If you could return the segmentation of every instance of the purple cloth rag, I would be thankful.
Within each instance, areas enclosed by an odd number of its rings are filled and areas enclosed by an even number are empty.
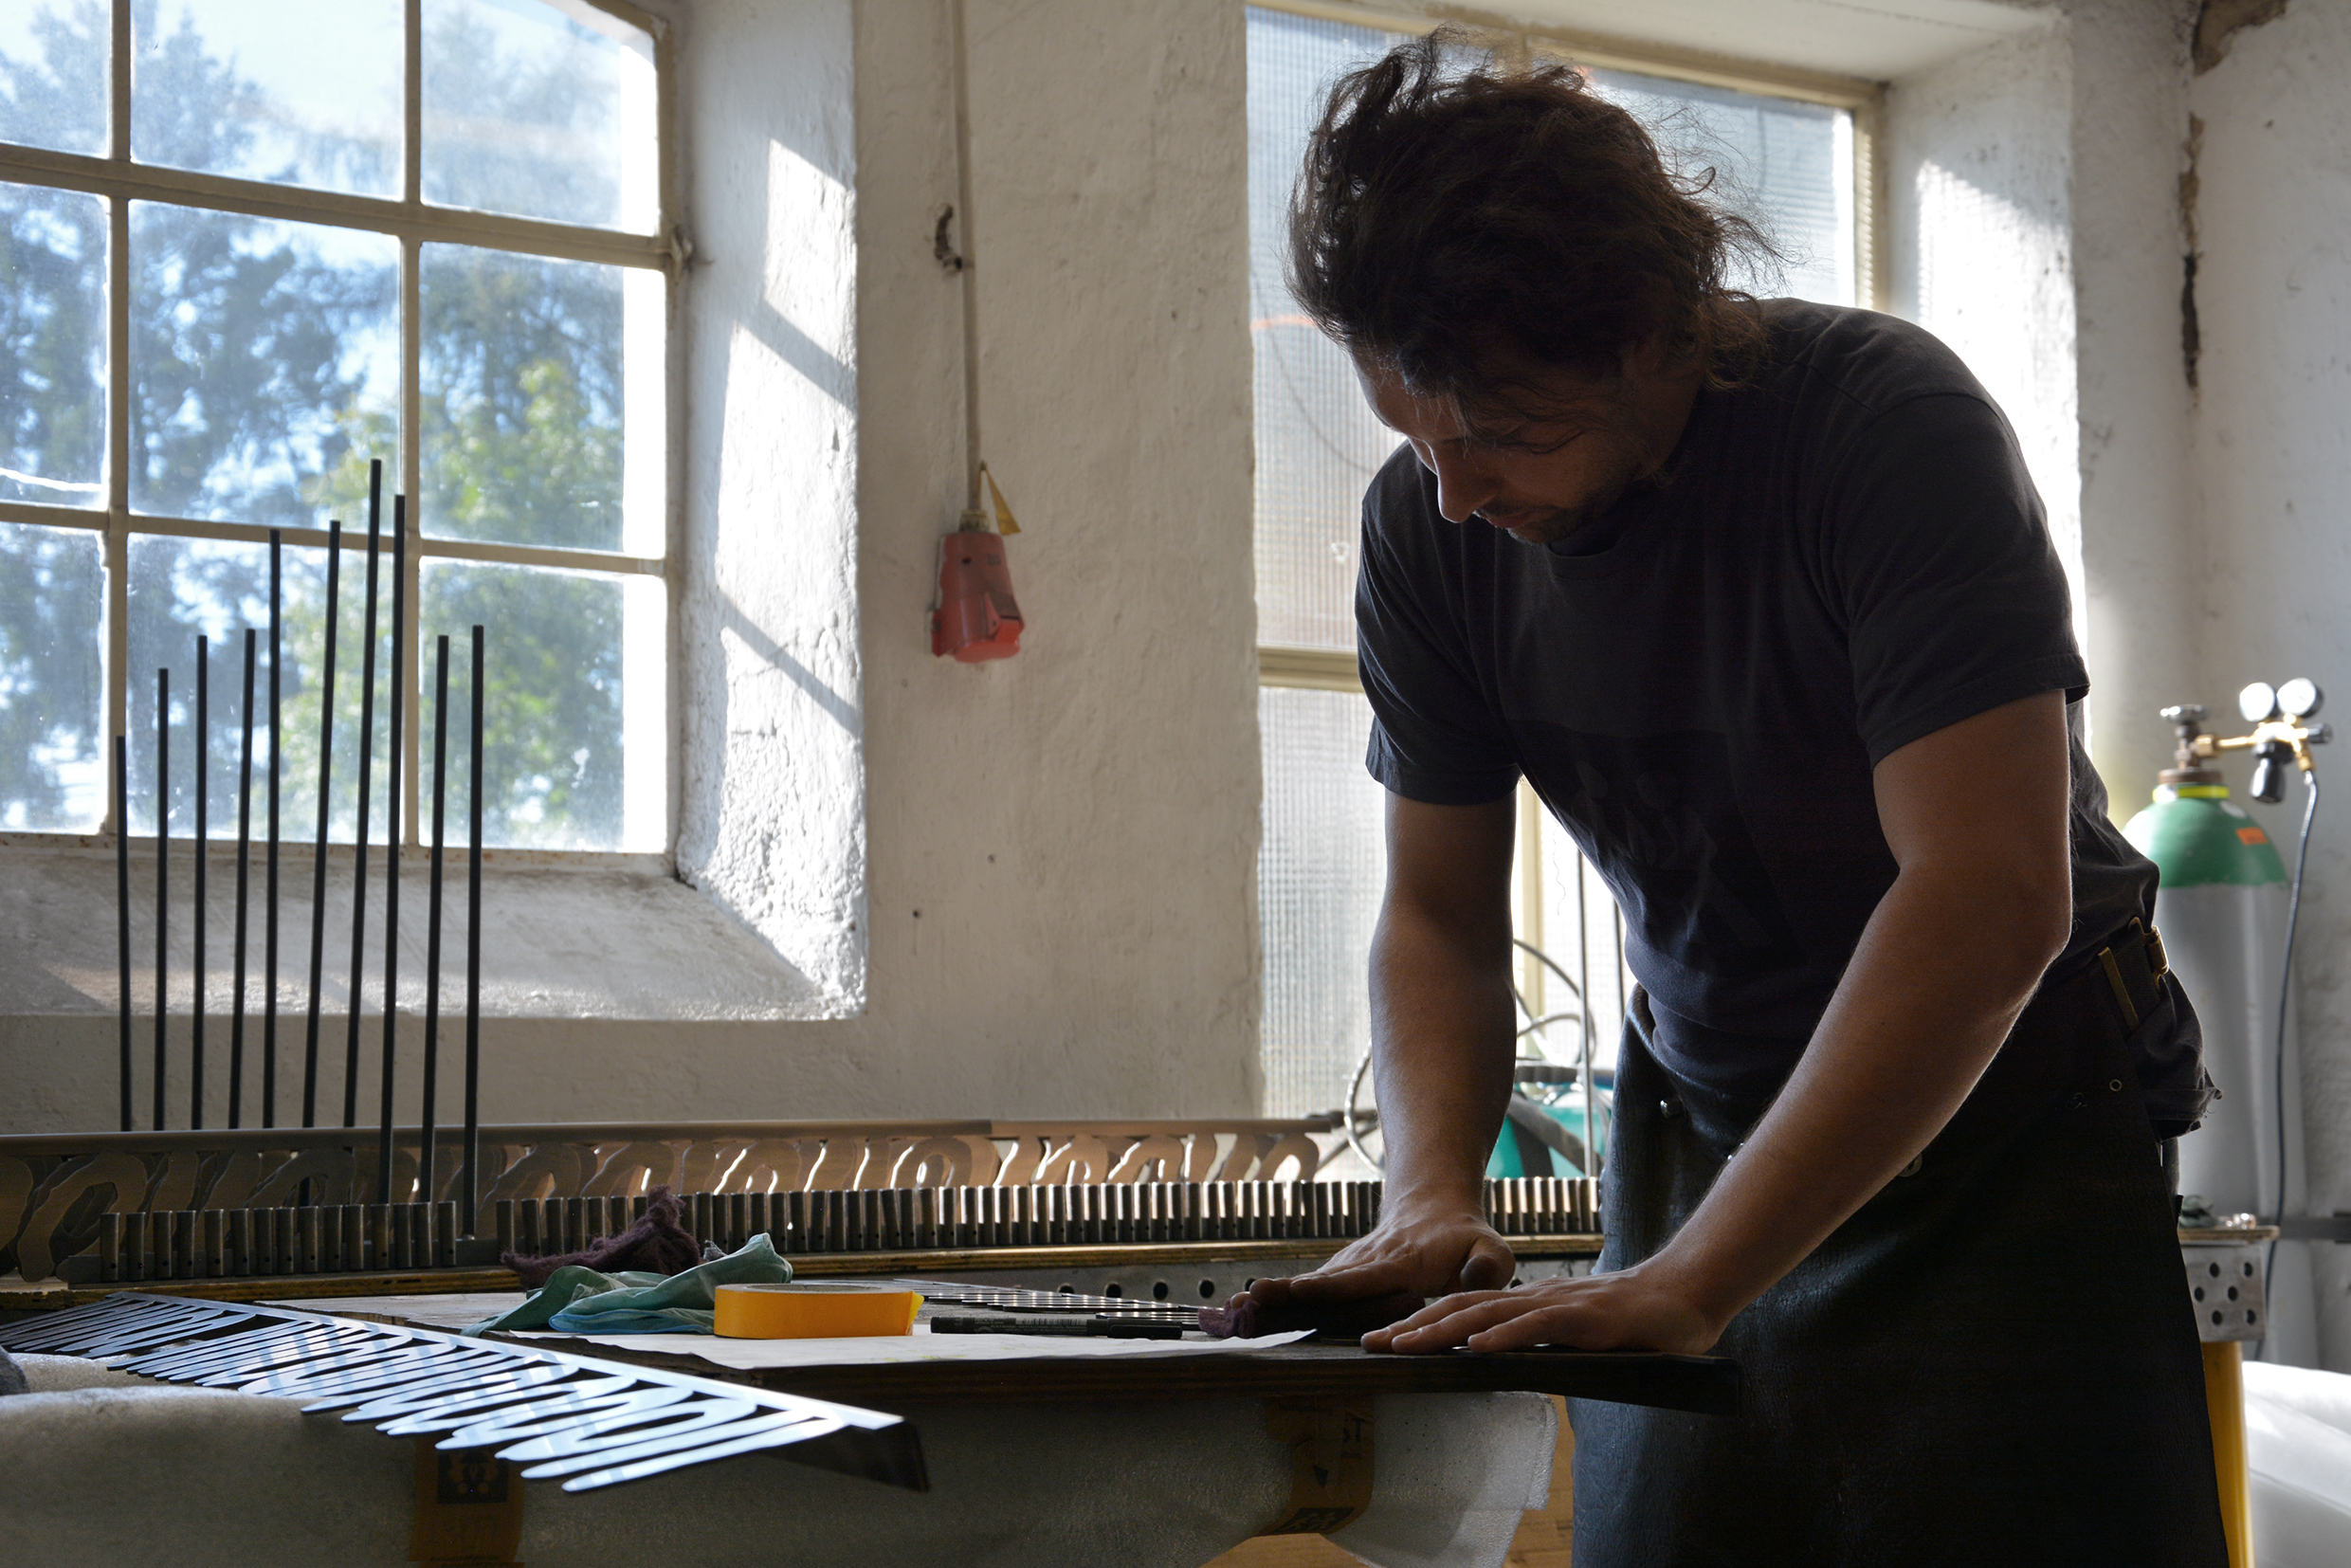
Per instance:
[[[538,1289],[559,1267],[577,1264],[605,1274],[631,1271],[675,1275],[696,1267],[702,1261],[700,1246],[683,1225],[683,1204],[665,1186],[649,1193],[646,1212],[624,1231],[581,1251],[551,1256],[528,1257],[510,1252],[501,1254],[501,1263],[519,1276],[526,1289]]]

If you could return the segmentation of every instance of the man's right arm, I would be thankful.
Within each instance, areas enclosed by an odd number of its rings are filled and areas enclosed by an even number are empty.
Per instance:
[[[1252,1293],[1264,1301],[1336,1302],[1409,1291],[1428,1296],[1508,1285],[1515,1263],[1507,1246],[1482,1216],[1482,1178],[1511,1092],[1516,1016],[1510,986],[1511,925],[1508,894],[1516,815],[1513,796],[1469,807],[1428,805],[1390,793],[1387,805],[1388,878],[1370,964],[1373,1048],[1386,1164],[1381,1222],[1315,1273],[1286,1281],[1259,1281]]]

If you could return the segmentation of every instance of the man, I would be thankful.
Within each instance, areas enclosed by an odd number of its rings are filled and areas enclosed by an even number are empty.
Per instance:
[[[1409,44],[1339,82],[1311,144],[1292,215],[1292,288],[1357,363],[1371,405],[1407,442],[1367,493],[1358,605],[1361,671],[1376,720],[1368,765],[1389,791],[1389,880],[1371,962],[1376,1077],[1388,1158],[1382,1224],[1314,1275],[1257,1286],[1265,1301],[1446,1295],[1366,1345],[1401,1354],[1559,1345],[1730,1354],[1746,1371],[1743,1413],[1723,1419],[1578,1402],[1575,1525],[1578,1563],[2217,1563],[2224,1560],[2199,1363],[2159,1150],[2209,1099],[2193,1015],[2146,935],[2156,874],[2115,832],[2079,733],[2086,677],[2043,513],[2006,422],[1959,361],[1924,332],[1879,315],[1740,296],[1723,278],[1755,231],[1693,198],[1638,125],[1564,67],[1453,69],[1442,38]],[[1512,1289],[1510,1251],[1480,1216],[1478,1185],[1511,1085],[1508,880],[1518,778],[1526,777],[1617,892],[1639,984],[1620,1055],[1599,1272]]]

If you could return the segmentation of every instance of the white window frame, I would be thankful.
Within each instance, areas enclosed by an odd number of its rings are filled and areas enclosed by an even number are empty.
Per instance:
[[[132,0],[112,0],[109,59],[110,137],[108,155],[96,156],[0,142],[0,181],[91,193],[106,200],[108,210],[106,503],[102,510],[0,501],[0,520],[103,534],[106,733],[111,739],[127,730],[127,552],[132,534],[252,543],[267,543],[270,526],[134,513],[129,503],[131,419],[129,210],[141,201],[384,234],[399,241],[400,447],[396,490],[412,497],[421,493],[420,263],[424,244],[456,244],[509,253],[659,271],[665,277],[664,358],[671,361],[679,292],[692,246],[682,225],[677,152],[675,36],[667,20],[621,0],[541,0],[554,11],[588,8],[642,31],[652,40],[656,83],[657,220],[650,233],[606,229],[428,205],[421,197],[422,0],[404,0],[403,192],[395,200],[185,171],[132,160]],[[663,578],[670,609],[664,649],[665,817],[661,852],[499,849],[504,863],[604,866],[672,865],[677,832],[679,520],[674,483],[679,378],[665,373],[661,441],[665,451],[664,552],[658,556],[455,539],[427,535],[413,510],[408,518],[401,669],[405,712],[421,714],[420,581],[426,559],[453,559]],[[416,811],[421,723],[405,725],[400,768],[402,848],[420,848],[423,812]],[[105,761],[106,806],[94,834],[20,831],[0,834],[0,844],[112,846],[124,826],[117,821],[111,760]],[[326,528],[277,529],[286,546],[326,547]],[[342,549],[365,550],[347,526]]]
[[[1495,16],[1423,16],[1329,0],[1246,0],[1260,9],[1410,36],[1428,34],[1442,26],[1461,27],[1502,59],[1522,61],[1546,55],[1602,69],[1617,70],[1839,108],[1852,116],[1856,298],[1864,307],[1884,310],[1889,297],[1884,213],[1884,151],[1885,84],[1829,73],[1716,56],[1688,48],[1531,25]],[[1260,686],[1362,694],[1359,670],[1354,651],[1261,644],[1258,648]],[[1513,883],[1518,937],[1538,947],[1543,946],[1542,804],[1523,779],[1518,787]],[[1547,1011],[1546,975],[1541,965],[1521,951],[1513,957],[1520,994],[1537,1018]],[[1617,960],[1622,961],[1621,914],[1615,915]]]

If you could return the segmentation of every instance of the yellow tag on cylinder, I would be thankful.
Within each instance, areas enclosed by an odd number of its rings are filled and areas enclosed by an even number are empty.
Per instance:
[[[923,1298],[914,1291],[890,1286],[846,1283],[793,1283],[782,1284],[735,1284],[717,1286],[713,1332],[721,1337],[751,1339],[790,1339],[909,1336]]]

